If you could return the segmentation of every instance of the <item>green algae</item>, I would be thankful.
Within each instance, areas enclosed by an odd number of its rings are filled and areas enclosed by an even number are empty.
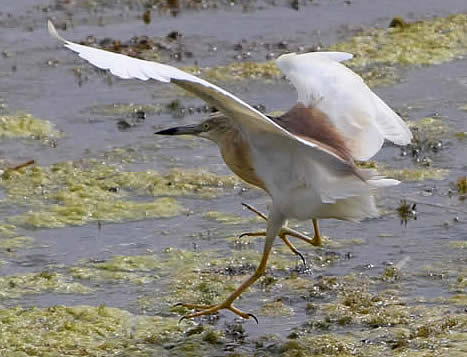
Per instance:
[[[357,356],[380,355],[423,356],[448,351],[454,355],[465,350],[465,330],[467,326],[467,317],[453,312],[451,306],[410,304],[401,294],[401,286],[385,290],[404,278],[394,279],[372,279],[364,275],[351,275],[343,277],[327,276],[313,280],[292,275],[286,278],[265,277],[273,280],[272,287],[296,296],[305,297],[308,290],[307,301],[314,306],[307,311],[312,315],[303,328],[297,328],[286,340],[271,336],[263,336],[244,343],[245,353],[233,354],[240,356],[266,355],[271,356]],[[136,316],[122,310],[99,307],[80,307],[52,307],[45,309],[0,309],[0,351],[23,351],[25,356],[49,352],[57,355],[76,355],[78,346],[82,355],[98,355],[105,356],[119,353],[123,355],[194,356],[224,355],[219,351],[224,351],[232,342],[228,329],[223,331],[204,325],[193,326],[190,321],[177,326],[175,318]],[[218,303],[252,270],[238,271],[231,276],[225,268],[231,258],[213,258],[217,252],[191,252],[174,249],[168,249],[157,256],[117,256],[103,262],[86,262],[86,266],[99,267],[101,271],[139,273],[143,276],[150,276],[156,271],[163,278],[170,280],[163,288],[163,295],[145,296],[138,302],[143,310],[149,310],[154,303],[159,310],[162,299],[165,308],[172,302]],[[259,313],[270,318],[285,318],[294,314],[293,308],[280,299],[266,301],[261,307]],[[463,306],[463,295],[457,295],[441,303]],[[31,332],[18,333],[27,323]],[[253,286],[250,290],[265,289],[262,283]],[[14,333],[22,337],[23,344],[13,339]],[[172,312],[184,314],[186,309],[176,308]],[[81,342],[72,346],[68,343],[76,339]],[[32,337],[40,334],[41,340]]]
[[[98,105],[91,108],[91,112],[97,114],[115,117],[117,115],[129,118],[133,118],[133,123],[137,123],[145,118],[147,114],[160,114],[165,113],[170,114],[175,118],[181,118],[187,115],[197,112],[201,112],[208,113],[213,109],[206,105],[196,107],[183,105],[179,99],[173,99],[175,100],[170,100],[166,103],[150,104],[125,104],[121,103],[113,104]],[[162,94],[157,96],[159,100],[162,97],[169,99],[175,97],[184,96],[191,96],[196,97],[191,93],[184,90],[179,87],[171,87]]]
[[[467,241],[450,241],[448,244],[451,248],[458,249],[467,249]]]
[[[64,206],[60,205],[51,205],[38,211],[31,211],[19,216],[10,217],[9,220],[19,225],[35,227],[50,228],[55,228],[64,227],[68,225],[81,225],[93,222],[116,222],[138,220],[149,218],[165,218],[179,215],[182,211],[180,206],[176,201],[171,198],[162,198],[154,201],[145,203],[125,201],[107,201],[89,200],[85,201],[86,206],[81,205],[80,200],[67,201]]]
[[[177,342],[183,345],[183,333],[175,319],[143,316],[135,316],[124,310],[102,306],[98,307],[82,306],[54,306],[43,309],[37,308],[26,309],[18,307],[7,309],[0,309],[0,351],[6,355],[25,356],[114,356],[118,354],[137,356],[152,356],[158,352],[163,356],[167,356],[162,345],[167,342]]]
[[[29,248],[33,246],[35,239],[30,237],[19,235],[16,229],[16,226],[9,224],[0,224],[0,252],[3,251],[9,252],[14,251],[20,248]]]
[[[234,187],[242,181],[232,175],[228,176],[221,176],[201,170],[192,170],[174,169],[163,175],[154,171],[132,172],[119,170],[116,166],[89,159],[77,162],[64,162],[45,167],[36,166],[14,171],[7,171],[1,176],[0,185],[6,188],[7,201],[34,208],[23,214],[8,219],[9,223],[37,227],[62,227],[68,225],[81,225],[97,221],[116,222],[154,218],[164,218],[181,214],[183,210],[178,202],[169,196],[193,196],[207,198],[223,194],[226,189]],[[142,200],[141,196],[153,197],[166,196],[149,200]],[[131,200],[132,196],[137,196],[138,200]]]
[[[373,161],[368,161],[370,162],[357,163],[357,166],[363,168],[372,168],[377,169],[378,173],[384,176],[391,178],[397,179],[403,181],[412,181],[435,180],[441,180],[445,178],[450,171],[446,169],[435,168],[431,167],[423,167],[405,168],[399,169],[391,168],[382,163],[377,162]]]
[[[362,356],[369,355],[373,356],[386,355],[418,357],[451,356],[462,356],[465,352],[465,341],[459,343],[459,333],[446,328],[445,332],[436,332],[432,333],[429,326],[421,325],[412,329],[401,327],[393,327],[377,329],[370,331],[365,331],[359,335],[364,339],[365,344],[357,345],[357,355]],[[448,326],[450,326],[450,319],[440,322]],[[367,349],[369,346],[373,346],[373,353],[369,353]],[[368,354],[363,353],[366,349]]]
[[[19,113],[20,114],[8,115],[4,115],[0,116],[0,136],[13,137],[30,137],[42,139],[49,138],[57,138],[62,136],[61,132],[56,129],[53,124],[48,121],[36,118],[29,114]]]
[[[277,299],[279,300],[265,302],[261,307],[260,314],[263,316],[275,317],[284,316],[293,316],[294,314],[294,310],[291,306],[287,306],[281,299]]]
[[[409,318],[408,312],[404,305],[394,296],[386,297],[388,296],[373,294],[368,292],[367,288],[350,288],[346,287],[339,292],[337,302],[335,303],[324,304],[321,308],[325,315],[323,321],[340,325],[357,324],[371,327],[390,326],[406,323]]]
[[[220,303],[225,299],[248,277],[252,275],[260,259],[261,254],[252,250],[233,251],[231,256],[220,258],[218,252],[208,250],[199,252],[190,252],[177,249],[168,249],[160,258],[160,267],[157,271],[158,281],[164,288],[156,294],[138,298],[138,304],[143,311],[157,311],[157,309],[166,309],[171,305],[181,302],[201,304],[209,304]],[[285,273],[295,268],[296,260],[290,257],[290,252],[286,255],[278,254],[274,249],[268,263],[268,272]],[[255,284],[248,290],[268,290],[275,287],[277,280],[282,284],[283,280],[278,280],[268,274],[260,280],[259,284]],[[179,306],[171,309],[172,312],[184,314],[188,311],[184,308]],[[278,284],[277,289],[282,287]]]
[[[219,261],[212,258],[213,252],[204,252],[198,253],[172,249],[166,252],[163,271],[160,275],[170,276],[171,281],[166,297],[168,303],[172,304],[180,302],[185,302],[201,304],[212,304],[223,300],[234,291],[240,280],[236,277],[230,277],[223,274],[219,274]]]
[[[59,163],[46,167],[36,167],[4,174],[0,183],[7,188],[7,194],[9,198],[18,201],[25,196],[42,197],[46,200],[63,201],[74,197],[66,197],[66,193],[74,193],[74,196],[85,198],[89,196],[98,196],[102,199],[112,199],[119,190],[124,189],[141,194],[145,192],[154,195],[174,196],[189,195],[205,195],[209,197],[214,194],[222,192],[226,188],[232,188],[242,182],[233,175],[221,176],[202,170],[173,169],[162,175],[154,171],[132,172],[119,170],[113,165],[99,162],[95,160],[85,160],[81,162],[67,162]],[[129,162],[131,158],[122,158],[121,152],[105,155],[106,160],[114,160],[117,155],[119,161]]]
[[[255,217],[243,217],[231,214],[227,214],[223,212],[215,211],[209,211],[204,214],[204,218],[209,220],[213,220],[220,223],[236,225],[241,224],[264,222],[262,218],[257,216]]]
[[[45,293],[48,292],[68,294],[87,294],[91,292],[91,289],[81,284],[74,282],[61,273],[51,272],[44,271],[39,273],[29,273],[21,275],[3,276],[0,277],[0,298],[17,298],[24,295]]]
[[[448,134],[452,131],[448,126],[444,120],[438,118],[430,117],[426,117],[420,119],[411,121],[407,123],[410,129],[414,132],[416,136],[422,136],[427,139],[438,139],[442,136],[446,136]]]
[[[21,236],[15,236],[17,237],[4,238],[0,238],[0,251],[10,251],[15,250],[21,248],[27,248],[32,247],[35,240],[34,238]]]
[[[81,225],[96,221],[115,222],[138,220],[149,218],[163,218],[175,216],[181,213],[181,209],[177,202],[169,198],[162,198],[149,203],[121,202],[86,202],[87,206],[82,206],[79,201],[71,202],[67,202],[66,206],[58,205],[49,205],[48,209],[42,209],[39,211],[30,211],[22,215],[12,217],[8,220],[24,226],[36,227],[57,228],[69,225]]]
[[[441,180],[445,178],[448,174],[450,170],[444,169],[428,167],[424,168],[415,168],[393,169],[382,169],[378,171],[381,174],[388,177],[400,180],[406,182],[413,181],[436,180]]]
[[[357,340],[351,336],[327,334],[321,334],[317,336],[307,336],[296,339],[293,339],[286,342],[281,346],[281,357],[294,357],[317,356],[351,356],[355,355],[355,349],[358,344]]]
[[[171,297],[169,301],[171,303],[176,303],[181,301],[191,303],[211,305],[209,304],[219,303],[225,300],[237,288],[241,281],[238,277],[229,277],[214,273],[201,273],[191,272],[191,273],[175,276],[173,289],[170,293]]]
[[[213,198],[223,193],[225,189],[232,189],[243,182],[240,179],[233,175],[220,176],[203,170],[195,169],[182,169],[178,168],[169,170],[166,174],[162,175],[154,171],[136,172],[120,172],[119,175],[112,178],[113,183],[117,186],[127,186],[134,190],[146,191],[155,196],[161,195],[168,196],[194,196],[202,198]]]
[[[116,104],[109,104],[97,105],[91,108],[91,113],[96,114],[112,116],[119,115],[127,115],[136,113],[141,111],[147,113],[162,113],[162,106],[155,104],[134,104],[118,103]]]
[[[330,326],[354,325],[371,327],[390,326],[408,323],[410,320],[410,313],[404,301],[392,291],[375,293],[370,290],[370,281],[364,278],[355,276],[347,276],[343,277],[324,277],[315,282],[314,287],[309,291],[313,299],[321,299],[328,296],[335,296],[332,302],[315,305],[315,311],[313,320],[308,323],[315,329],[331,328]]]
[[[298,274],[292,274],[288,277],[284,279],[279,280],[278,285],[282,286],[285,291],[292,291],[296,293],[304,293],[311,290],[315,282],[310,278],[303,278],[296,275]]]
[[[162,356],[189,357],[213,355],[227,345],[225,341],[223,332],[212,327],[198,326],[194,327],[190,321],[179,324],[177,319],[153,316],[134,315],[124,310],[103,306],[98,307],[86,306],[53,306],[46,308],[36,308],[26,309],[19,307],[4,309],[0,309],[0,351],[2,355],[13,356],[93,356],[107,357],[114,356]]]
[[[251,250],[245,249],[240,252],[236,251],[232,252],[232,257],[222,258],[218,258],[212,257],[213,253],[197,253],[197,255],[191,257],[187,264],[183,264],[183,268],[176,271],[171,270],[171,290],[167,297],[169,302],[174,303],[182,301],[191,303],[206,304],[220,303],[225,299],[248,277],[252,275],[261,257],[261,253]],[[290,254],[286,256],[273,251],[268,262],[268,271],[277,272],[286,272],[296,267],[296,259],[291,259]],[[260,289],[268,290],[277,285],[278,280],[270,275],[266,275],[256,284],[249,289],[254,291]]]
[[[225,81],[243,79],[280,79],[283,75],[277,67],[274,61],[262,62],[247,62],[236,62],[222,66],[213,67],[201,72],[205,77],[211,80]]]
[[[0,224],[0,237],[9,237],[9,238],[13,237],[17,235],[15,226],[10,224]]]
[[[459,132],[455,132],[454,135],[458,140],[463,140],[467,139],[467,131],[461,131]]]
[[[157,279],[157,275],[152,276],[142,275],[141,274],[123,271],[109,271],[84,267],[71,267],[69,271],[71,275],[74,279],[86,280],[90,280],[98,282],[125,282],[131,283],[137,285],[142,285],[150,283]]]
[[[173,195],[196,195],[205,198],[211,198],[223,193],[225,189],[231,189],[239,185],[245,183],[235,175],[228,175],[220,176],[204,170],[196,169],[173,169],[163,176],[162,182],[157,182],[157,185],[152,186],[151,191],[153,195],[170,193]]]
[[[410,23],[404,22],[404,26],[397,26],[386,28],[364,30],[347,41],[332,45],[328,49],[334,51],[352,52],[355,58],[345,63],[362,74],[369,68],[384,75],[391,66],[398,65],[406,66],[433,65],[456,59],[467,53],[467,14],[456,14],[445,17],[439,17],[427,20]]]
[[[131,146],[126,147],[114,147],[110,150],[102,153],[98,155],[98,159],[104,164],[112,165],[121,164],[125,164],[132,163],[136,161],[143,162],[149,160],[146,153]]]
[[[315,286],[312,290],[309,313],[313,314],[303,328],[296,328],[282,346],[283,356],[333,355],[342,356],[392,355],[405,356],[462,355],[466,350],[467,345],[464,341],[467,318],[463,312],[453,312],[451,306],[418,304],[411,304],[400,296],[400,291],[393,289],[380,290],[384,286],[394,285],[395,279],[384,279],[374,288],[375,282],[363,276],[349,276],[345,277],[324,277],[315,282]],[[462,294],[442,301],[446,303],[461,305],[466,302]],[[324,349],[315,349],[320,343],[321,337],[328,339]]]
[[[240,281],[238,277],[229,277],[223,274],[216,260],[212,251],[192,252],[170,248],[163,253],[155,263],[154,270],[156,270],[159,283],[164,287],[160,292],[155,295],[149,295],[138,298],[138,304],[143,311],[151,311],[161,309],[169,309],[170,306],[180,302],[203,304],[210,304],[221,301],[234,291]],[[176,307],[171,310],[182,314],[187,313],[185,308]],[[147,273],[141,276],[147,277]]]
[[[73,278],[77,279],[109,282],[122,281],[128,282],[139,285],[147,284],[159,278],[155,271],[159,270],[161,266],[161,261],[152,255],[140,255],[138,256],[115,256],[104,262],[86,262],[81,266],[76,266],[70,267],[69,271]]]
[[[403,181],[413,181],[436,180],[441,180],[445,178],[448,174],[449,170],[445,169],[430,167],[420,167],[404,168],[400,169],[392,168],[380,162],[372,161],[366,162],[356,162],[356,165],[361,168],[365,168],[376,169],[378,173],[389,178],[397,179]]]
[[[463,272],[459,273],[456,280],[451,285],[451,290],[452,290],[457,293],[463,293],[467,292],[467,272]]]
[[[90,264],[99,269],[110,271],[126,271],[130,272],[139,271],[143,271],[147,272],[156,269],[160,268],[160,261],[155,257],[151,255],[141,255],[137,256],[117,256],[113,257],[107,261],[103,262],[95,263]]]
[[[463,306],[467,306],[467,294],[458,294],[456,295],[455,295],[445,299],[444,301],[447,303],[455,305]]]

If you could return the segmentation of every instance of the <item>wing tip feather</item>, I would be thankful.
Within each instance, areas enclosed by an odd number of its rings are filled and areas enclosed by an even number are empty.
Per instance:
[[[327,51],[319,51],[315,52],[311,52],[299,54],[295,53],[295,52],[284,54],[278,57],[275,62],[280,69],[282,65],[296,65],[291,62],[295,60],[305,59],[307,57],[319,57],[338,62],[341,62],[349,60],[353,58],[353,54],[347,52]]]
[[[59,35],[54,25],[51,20],[48,20],[48,21],[47,25],[49,34],[58,40],[64,43],[65,43],[69,42],[67,41],[62,37]]]

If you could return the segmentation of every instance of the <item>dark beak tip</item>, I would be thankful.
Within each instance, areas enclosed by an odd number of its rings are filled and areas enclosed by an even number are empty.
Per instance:
[[[171,128],[169,129],[161,130],[154,133],[156,135],[172,135],[176,134],[177,130],[176,128]]]
[[[159,135],[198,135],[199,133],[198,125],[187,125],[185,126],[173,127],[171,128],[155,132],[154,134]]]

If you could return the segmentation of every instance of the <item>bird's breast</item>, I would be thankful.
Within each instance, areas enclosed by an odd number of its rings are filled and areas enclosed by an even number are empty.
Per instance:
[[[248,143],[238,131],[232,131],[224,136],[219,144],[222,157],[231,170],[242,179],[248,183],[268,191],[263,181],[258,176],[255,167],[253,163],[251,149]]]

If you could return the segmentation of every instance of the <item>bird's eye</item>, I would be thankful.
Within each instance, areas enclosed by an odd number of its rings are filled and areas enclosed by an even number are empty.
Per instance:
[[[203,123],[202,127],[204,131],[205,130],[206,131],[210,129],[210,127],[209,123]]]

